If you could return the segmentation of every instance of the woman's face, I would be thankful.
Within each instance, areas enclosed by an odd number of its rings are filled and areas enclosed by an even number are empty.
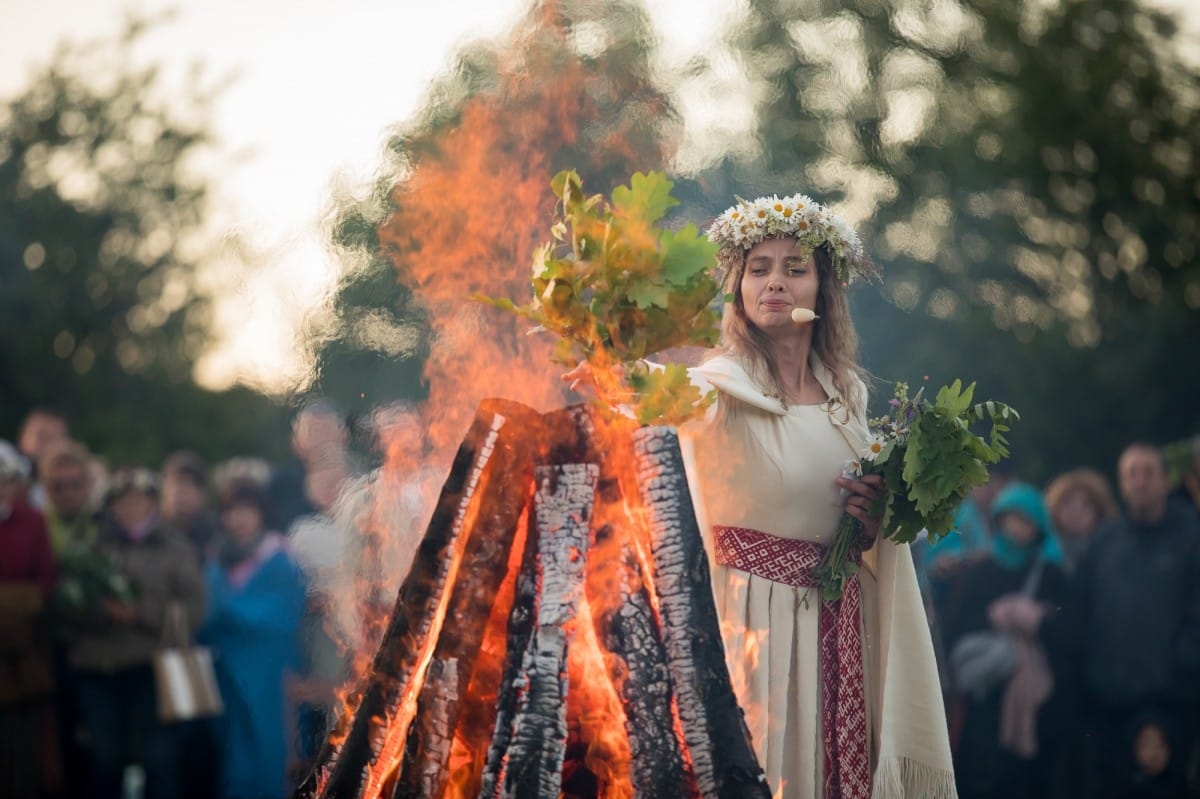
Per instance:
[[[998,520],[998,525],[1003,535],[1013,543],[1019,546],[1028,546],[1034,542],[1038,533],[1036,525],[1029,519],[1020,513],[1006,512]]]
[[[1061,534],[1068,537],[1083,539],[1089,537],[1094,531],[1099,522],[1099,516],[1096,508],[1084,490],[1073,490],[1066,494],[1063,498],[1055,516],[1056,527]]]
[[[125,530],[134,530],[147,522],[157,511],[157,500],[154,496],[138,490],[127,490],[112,500],[109,508],[109,512],[112,518],[118,526]]]
[[[793,238],[771,238],[758,243],[748,252],[739,292],[746,315],[750,322],[769,334],[773,332],[791,332],[798,329],[791,317],[791,311],[797,307],[815,310],[820,284],[817,266],[811,254],[805,255]]]
[[[249,503],[235,503],[226,509],[221,516],[222,525],[233,540],[241,545],[253,541],[263,528],[264,521],[258,509]]]

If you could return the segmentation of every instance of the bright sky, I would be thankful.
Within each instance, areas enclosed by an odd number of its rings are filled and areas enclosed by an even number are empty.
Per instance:
[[[212,80],[236,71],[237,79],[221,96],[214,122],[223,147],[223,163],[215,176],[217,224],[230,249],[245,252],[262,265],[222,280],[218,320],[220,342],[198,367],[200,380],[216,387],[241,376],[276,385],[299,375],[303,368],[295,337],[301,321],[328,290],[335,267],[324,252],[318,224],[334,182],[358,181],[372,174],[388,127],[409,118],[419,106],[430,80],[447,68],[458,45],[504,32],[526,6],[526,0],[349,1],[313,0],[144,0],[133,7],[123,0],[0,0],[0,97],[21,89],[33,66],[48,60],[56,43],[65,37],[84,40],[116,32],[130,7],[146,12],[175,8],[178,16],[148,36],[143,55],[180,72],[199,60]],[[720,21],[720,15],[697,14],[694,1],[655,0],[653,14],[660,24],[673,19],[669,52],[681,58],[701,46],[704,38]]]
[[[447,68],[457,45],[504,31],[524,8],[528,0],[376,0],[144,0],[133,7],[150,12],[176,7],[179,16],[147,37],[145,56],[180,71],[199,60],[213,79],[236,71],[237,79],[221,97],[214,121],[223,148],[214,177],[216,222],[224,239],[249,254],[256,267],[221,278],[217,345],[198,367],[204,383],[220,387],[240,377],[276,389],[301,376],[304,366],[296,336],[301,323],[329,289],[336,268],[324,251],[318,223],[335,183],[365,179],[376,165],[387,128],[413,115],[431,79]],[[117,0],[0,0],[0,98],[20,90],[33,66],[46,61],[61,38],[88,39],[118,31],[129,2]],[[649,0],[647,4],[664,40],[664,57],[677,64],[706,47],[739,4],[736,0]],[[1200,30],[1200,11],[1188,0],[1158,0],[1188,12],[1191,31]]]

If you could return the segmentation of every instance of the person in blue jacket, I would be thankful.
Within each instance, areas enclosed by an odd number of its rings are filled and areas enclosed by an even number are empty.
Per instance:
[[[285,699],[285,683],[298,664],[305,591],[302,572],[286,549],[283,536],[271,529],[268,496],[261,486],[248,482],[234,484],[225,494],[221,506],[221,534],[214,554],[206,565],[205,576],[208,593],[208,612],[198,636],[201,642],[213,648],[225,714],[215,721],[214,736],[220,759],[220,792],[223,799],[279,799],[291,793],[287,775],[290,747],[295,737],[288,730],[293,715]]]

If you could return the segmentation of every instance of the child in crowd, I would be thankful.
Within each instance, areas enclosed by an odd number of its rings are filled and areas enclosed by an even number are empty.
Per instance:
[[[1130,738],[1132,765],[1132,775],[1126,792],[1122,795],[1122,799],[1181,799],[1188,795],[1185,773],[1172,742],[1172,726],[1167,716],[1149,711],[1138,716],[1132,726]]]

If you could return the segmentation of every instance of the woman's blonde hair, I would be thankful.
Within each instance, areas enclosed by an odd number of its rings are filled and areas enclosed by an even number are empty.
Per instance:
[[[817,267],[819,285],[815,311],[819,318],[813,324],[812,348],[823,364],[830,370],[837,393],[853,414],[865,413],[865,399],[857,389],[859,381],[865,381],[866,373],[858,364],[858,341],[849,310],[845,287],[836,277],[830,252],[823,244],[812,252]],[[722,328],[725,351],[733,351],[747,359],[752,376],[778,395],[786,407],[786,389],[778,363],[772,354],[769,337],[748,318],[741,295],[740,287],[745,272],[748,250],[727,250],[719,258],[719,267],[724,274],[723,286],[725,293],[732,296],[724,310]]]

